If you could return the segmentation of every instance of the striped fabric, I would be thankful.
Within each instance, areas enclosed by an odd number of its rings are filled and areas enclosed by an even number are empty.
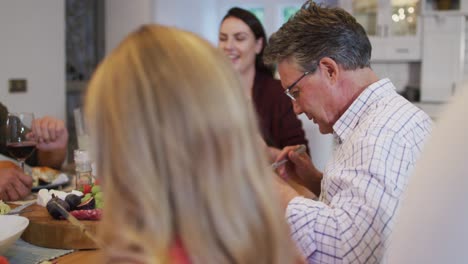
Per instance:
[[[292,230],[292,236],[310,263],[377,263],[381,260],[394,224],[394,216],[411,171],[420,153],[424,142],[430,133],[432,122],[425,113],[396,93],[393,84],[387,79],[383,79],[367,87],[334,125],[334,135],[337,143],[332,158],[325,167],[322,183],[322,193],[318,202],[297,196],[289,203],[286,214]]]

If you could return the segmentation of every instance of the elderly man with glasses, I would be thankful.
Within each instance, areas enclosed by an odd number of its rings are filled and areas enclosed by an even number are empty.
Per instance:
[[[370,67],[371,45],[363,27],[349,14],[342,9],[321,7],[310,1],[272,36],[264,56],[266,62],[277,66],[286,95],[292,99],[295,114],[305,113],[309,119],[318,124],[321,134],[334,134],[336,145],[332,157],[322,173],[316,169],[307,154],[298,154],[293,151],[297,146],[285,147],[278,156],[277,161],[287,157],[291,161],[277,171],[283,177],[292,178],[303,182],[305,186],[313,186],[321,182],[321,195],[317,201],[301,197],[288,185],[278,180],[278,187],[286,209],[286,215],[292,230],[292,235],[302,252],[310,263],[381,263],[394,223],[394,218],[411,172],[431,129],[432,122],[425,113],[396,93],[395,88],[389,79],[380,79]]]

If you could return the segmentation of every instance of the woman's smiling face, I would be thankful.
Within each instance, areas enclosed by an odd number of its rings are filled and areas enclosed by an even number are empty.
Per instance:
[[[252,67],[255,67],[255,62],[256,56],[261,50],[263,42],[262,38],[256,40],[254,34],[247,24],[235,17],[227,17],[222,23],[220,29],[218,47],[226,54],[233,64],[234,68],[241,74],[247,71]]]

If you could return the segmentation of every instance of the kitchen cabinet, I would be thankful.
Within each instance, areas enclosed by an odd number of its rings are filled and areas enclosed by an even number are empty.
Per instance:
[[[442,13],[433,13],[423,16],[424,29],[423,32],[423,40],[421,76],[421,102],[446,102],[451,96],[455,94],[460,87],[463,80],[467,80],[468,74],[468,63],[466,57],[468,54],[467,46],[468,42],[468,36],[467,17],[463,15],[446,14]]]
[[[339,5],[352,14],[365,29],[370,39],[373,48],[372,55],[372,61],[421,61],[421,33],[420,19],[421,9],[420,0],[340,0]]]
[[[468,1],[464,0],[423,0],[423,4],[424,6],[423,10],[423,14],[427,15],[440,14],[442,13],[447,14],[453,14],[451,15],[458,14],[468,14]]]

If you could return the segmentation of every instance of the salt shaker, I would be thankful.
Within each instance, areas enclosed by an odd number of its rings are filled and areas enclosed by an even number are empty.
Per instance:
[[[78,190],[83,190],[84,185],[89,185],[93,183],[92,167],[91,165],[92,163],[90,159],[89,154],[87,150],[81,150],[79,149],[74,151],[74,158],[76,169],[75,167],[76,174],[75,178],[76,188]]]

